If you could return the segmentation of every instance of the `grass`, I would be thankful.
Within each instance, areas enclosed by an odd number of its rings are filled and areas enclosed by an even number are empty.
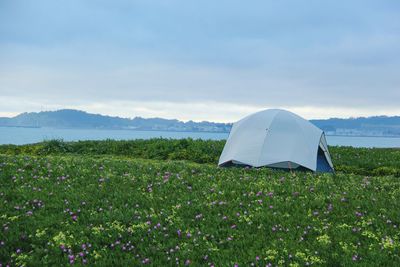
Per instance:
[[[192,162],[201,157],[200,153],[188,160],[152,159],[160,155],[146,147],[149,154],[128,158],[129,154],[110,152],[110,146],[118,145],[130,147],[138,143],[109,141],[105,142],[64,143],[67,151],[55,151],[61,147],[58,142],[51,150],[46,142],[32,146],[0,147],[0,261],[2,265],[49,266],[82,265],[95,266],[135,266],[139,265],[162,266],[180,265],[201,266],[267,266],[302,266],[306,265],[325,266],[394,266],[400,264],[400,180],[393,174],[373,174],[379,167],[399,171],[396,150],[355,149],[332,147],[331,151],[335,164],[341,160],[348,161],[348,169],[339,170],[336,175],[301,172],[288,173],[267,169],[217,168],[212,160],[201,164]],[[161,147],[174,147],[176,154],[183,153],[175,147],[181,142],[156,139],[147,145],[168,155],[173,151]],[[207,156],[212,158],[219,142],[205,141],[208,150]],[[188,140],[187,150],[193,149],[193,144],[194,140]],[[370,172],[368,176],[356,174],[361,170]],[[80,146],[81,151],[71,150]],[[90,146],[93,151],[85,151]],[[97,153],[99,149],[107,153]]]
[[[226,141],[196,140],[190,139],[171,139],[155,138],[157,139],[143,140],[117,141],[113,140],[93,141],[65,142],[61,140],[51,140],[35,144],[22,146],[12,145],[6,145],[0,146],[0,154],[17,155],[21,154],[42,156],[53,155],[90,155],[94,156],[101,155],[115,155],[133,158],[164,160],[184,160],[199,163],[217,164],[220,155]],[[330,146],[329,148],[335,168],[338,172],[365,175],[392,175],[400,178],[400,149],[384,148],[359,148]]]

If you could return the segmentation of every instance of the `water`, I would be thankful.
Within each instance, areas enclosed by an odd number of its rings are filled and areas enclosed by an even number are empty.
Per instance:
[[[335,146],[333,145],[344,146],[362,147],[366,147],[373,148],[371,147],[384,148],[400,148],[400,138],[396,137],[364,137],[342,136],[326,136],[327,142],[330,145]]]
[[[11,127],[0,127],[0,144],[26,144],[40,142],[44,140],[57,139],[62,139],[65,141],[92,140],[102,140],[107,139],[124,140],[141,139],[160,138],[158,137],[180,139],[190,137],[194,139],[204,139],[219,140],[226,139],[229,135],[226,133],[213,133],[191,132],[152,131],[119,130],[82,129],[67,129],[45,128],[33,128]]]
[[[66,141],[89,140],[97,140],[112,139],[121,140],[144,139],[155,138],[160,137],[177,139],[190,137],[194,139],[199,139],[222,140],[228,138],[228,133],[214,133],[192,132],[178,132],[156,131],[112,130],[84,129],[65,129],[43,128],[30,128],[8,127],[0,127],[0,144],[26,144],[40,142],[44,140],[57,139],[62,139]],[[400,138],[382,137],[356,137],[334,136],[327,136],[327,141],[329,145],[334,145],[360,147],[400,147]]]

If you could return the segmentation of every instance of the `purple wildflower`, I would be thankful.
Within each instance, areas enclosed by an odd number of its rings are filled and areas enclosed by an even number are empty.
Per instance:
[[[356,211],[355,214],[357,217],[362,217],[363,215],[363,213]]]

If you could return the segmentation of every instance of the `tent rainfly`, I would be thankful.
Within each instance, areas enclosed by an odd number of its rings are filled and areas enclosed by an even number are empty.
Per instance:
[[[333,172],[334,170],[327,144],[324,132],[310,122],[291,112],[278,109],[269,109],[252,114],[233,124],[229,136],[219,160],[219,166],[227,166],[235,164],[256,167],[260,167],[264,166],[274,168],[310,170],[316,172]]]

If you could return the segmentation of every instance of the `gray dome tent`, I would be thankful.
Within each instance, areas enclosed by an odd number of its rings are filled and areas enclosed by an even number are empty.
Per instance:
[[[277,109],[269,109],[252,114],[233,124],[231,131],[219,160],[219,166],[225,166],[233,164],[243,165],[257,167],[265,166],[274,168],[293,169],[306,169],[317,172],[333,172],[334,169],[329,152],[324,132],[308,121],[293,113],[288,111]]]

